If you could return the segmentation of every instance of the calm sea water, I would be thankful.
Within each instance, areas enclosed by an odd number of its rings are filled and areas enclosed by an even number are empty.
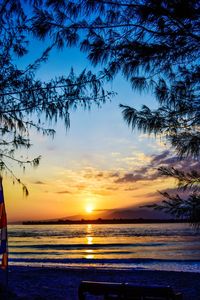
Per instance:
[[[127,269],[143,269],[200,272],[200,232],[196,231],[187,224],[133,224],[123,225],[110,224],[108,225],[25,225],[9,225],[9,256],[10,264],[19,265],[45,266],[64,267],[90,267]]]

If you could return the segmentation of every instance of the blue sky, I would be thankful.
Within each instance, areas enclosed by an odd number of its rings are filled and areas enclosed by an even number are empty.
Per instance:
[[[56,129],[56,135],[54,139],[36,133],[32,131],[30,136],[33,145],[29,151],[16,153],[31,158],[42,154],[40,166],[36,169],[28,168],[24,174],[18,167],[13,166],[16,175],[22,179],[29,189],[30,195],[26,200],[23,196],[19,186],[13,186],[9,178],[6,179],[6,196],[8,200],[8,215],[10,220],[39,219],[62,217],[69,215],[84,213],[88,205],[92,206],[94,218],[96,210],[122,208],[147,203],[156,199],[156,190],[167,188],[169,181],[155,177],[156,166],[150,164],[155,157],[166,151],[166,147],[162,141],[131,130],[123,120],[119,104],[128,104],[139,109],[143,103],[156,108],[156,103],[152,95],[133,92],[128,82],[119,75],[112,83],[107,84],[106,88],[118,92],[111,102],[104,103],[100,109],[92,105],[91,111],[86,111],[81,108],[70,112],[71,126],[67,133],[61,120],[49,126]],[[61,50],[53,50],[47,63],[43,64],[37,73],[37,77],[45,81],[60,75],[68,75],[72,66],[77,74],[85,68],[99,71],[91,66],[85,55],[75,48]],[[33,40],[30,46],[30,54],[16,63],[23,67],[42,53],[43,43]],[[120,181],[120,178],[131,178],[125,175],[130,174],[136,175],[148,165],[149,171],[145,171],[146,177],[135,181]]]

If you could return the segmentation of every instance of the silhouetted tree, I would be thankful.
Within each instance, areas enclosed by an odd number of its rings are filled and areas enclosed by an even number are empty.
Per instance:
[[[89,109],[94,102],[98,105],[106,99],[111,96],[111,93],[105,92],[101,84],[101,78],[99,79],[91,72],[85,70],[77,77],[72,70],[68,76],[63,76],[53,79],[48,82],[43,82],[36,78],[36,72],[42,63],[46,61],[51,50],[56,45],[53,41],[34,62],[30,62],[23,70],[17,60],[17,59],[28,54],[29,50],[29,43],[31,39],[32,25],[31,19],[33,15],[33,11],[28,11],[23,1],[17,0],[3,0],[0,5],[0,131],[1,135],[0,142],[0,170],[10,172],[14,180],[21,181],[15,175],[9,163],[10,159],[24,168],[27,163],[36,166],[39,164],[40,157],[29,160],[16,157],[15,150],[22,147],[29,148],[31,144],[29,133],[31,129],[35,129],[43,134],[53,136],[55,132],[53,129],[46,129],[43,120],[56,122],[58,118],[63,119],[67,129],[70,123],[69,114],[70,109],[82,106]],[[33,8],[37,1],[30,1],[29,9]],[[28,192],[24,184],[22,183],[25,193]]]
[[[103,68],[101,74],[111,80],[120,72],[129,81],[133,89],[143,92],[149,91],[154,94],[158,102],[158,108],[153,110],[144,105],[141,110],[121,104],[124,118],[132,129],[137,128],[143,132],[167,139],[181,158],[190,157],[199,160],[200,148],[200,111],[199,86],[200,73],[199,60],[200,38],[200,11],[199,0],[176,0],[172,1],[166,0],[140,0],[134,1],[102,0],[62,1],[48,0],[43,2],[43,8],[35,8],[35,15],[33,19],[33,29],[36,36],[42,39],[48,36],[59,47],[66,45],[79,45],[81,50],[87,53],[89,59],[93,65],[100,64]],[[199,182],[200,174],[191,170],[190,173],[170,168],[161,168],[161,174],[176,178],[180,183],[184,182],[188,190],[188,179],[190,187],[189,195],[184,200],[179,196],[172,196],[166,193],[164,195],[166,199],[161,206],[155,208],[161,208],[174,214],[178,217],[186,217],[195,222],[200,222],[200,203]]]

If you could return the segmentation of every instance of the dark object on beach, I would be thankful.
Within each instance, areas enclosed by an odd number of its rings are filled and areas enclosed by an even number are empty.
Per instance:
[[[82,281],[79,287],[79,300],[86,300],[87,295],[93,295],[98,296],[102,295],[104,300],[144,300],[142,299],[149,300],[183,300],[182,294],[178,293],[178,294],[174,292],[172,288],[168,286],[167,287],[157,286],[140,286],[127,283],[118,283],[102,282]]]
[[[17,300],[19,299],[16,294],[12,291],[6,288],[4,285],[0,284],[0,299],[3,300]]]

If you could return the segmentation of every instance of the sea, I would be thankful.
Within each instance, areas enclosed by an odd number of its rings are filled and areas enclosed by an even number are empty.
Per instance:
[[[63,268],[82,268],[127,269],[179,271],[196,272],[200,273],[200,230],[197,230],[188,224],[174,224],[164,223],[162,224],[106,224],[96,225],[92,224],[70,225],[9,225],[8,228],[9,261],[10,265],[25,266],[37,266]]]

